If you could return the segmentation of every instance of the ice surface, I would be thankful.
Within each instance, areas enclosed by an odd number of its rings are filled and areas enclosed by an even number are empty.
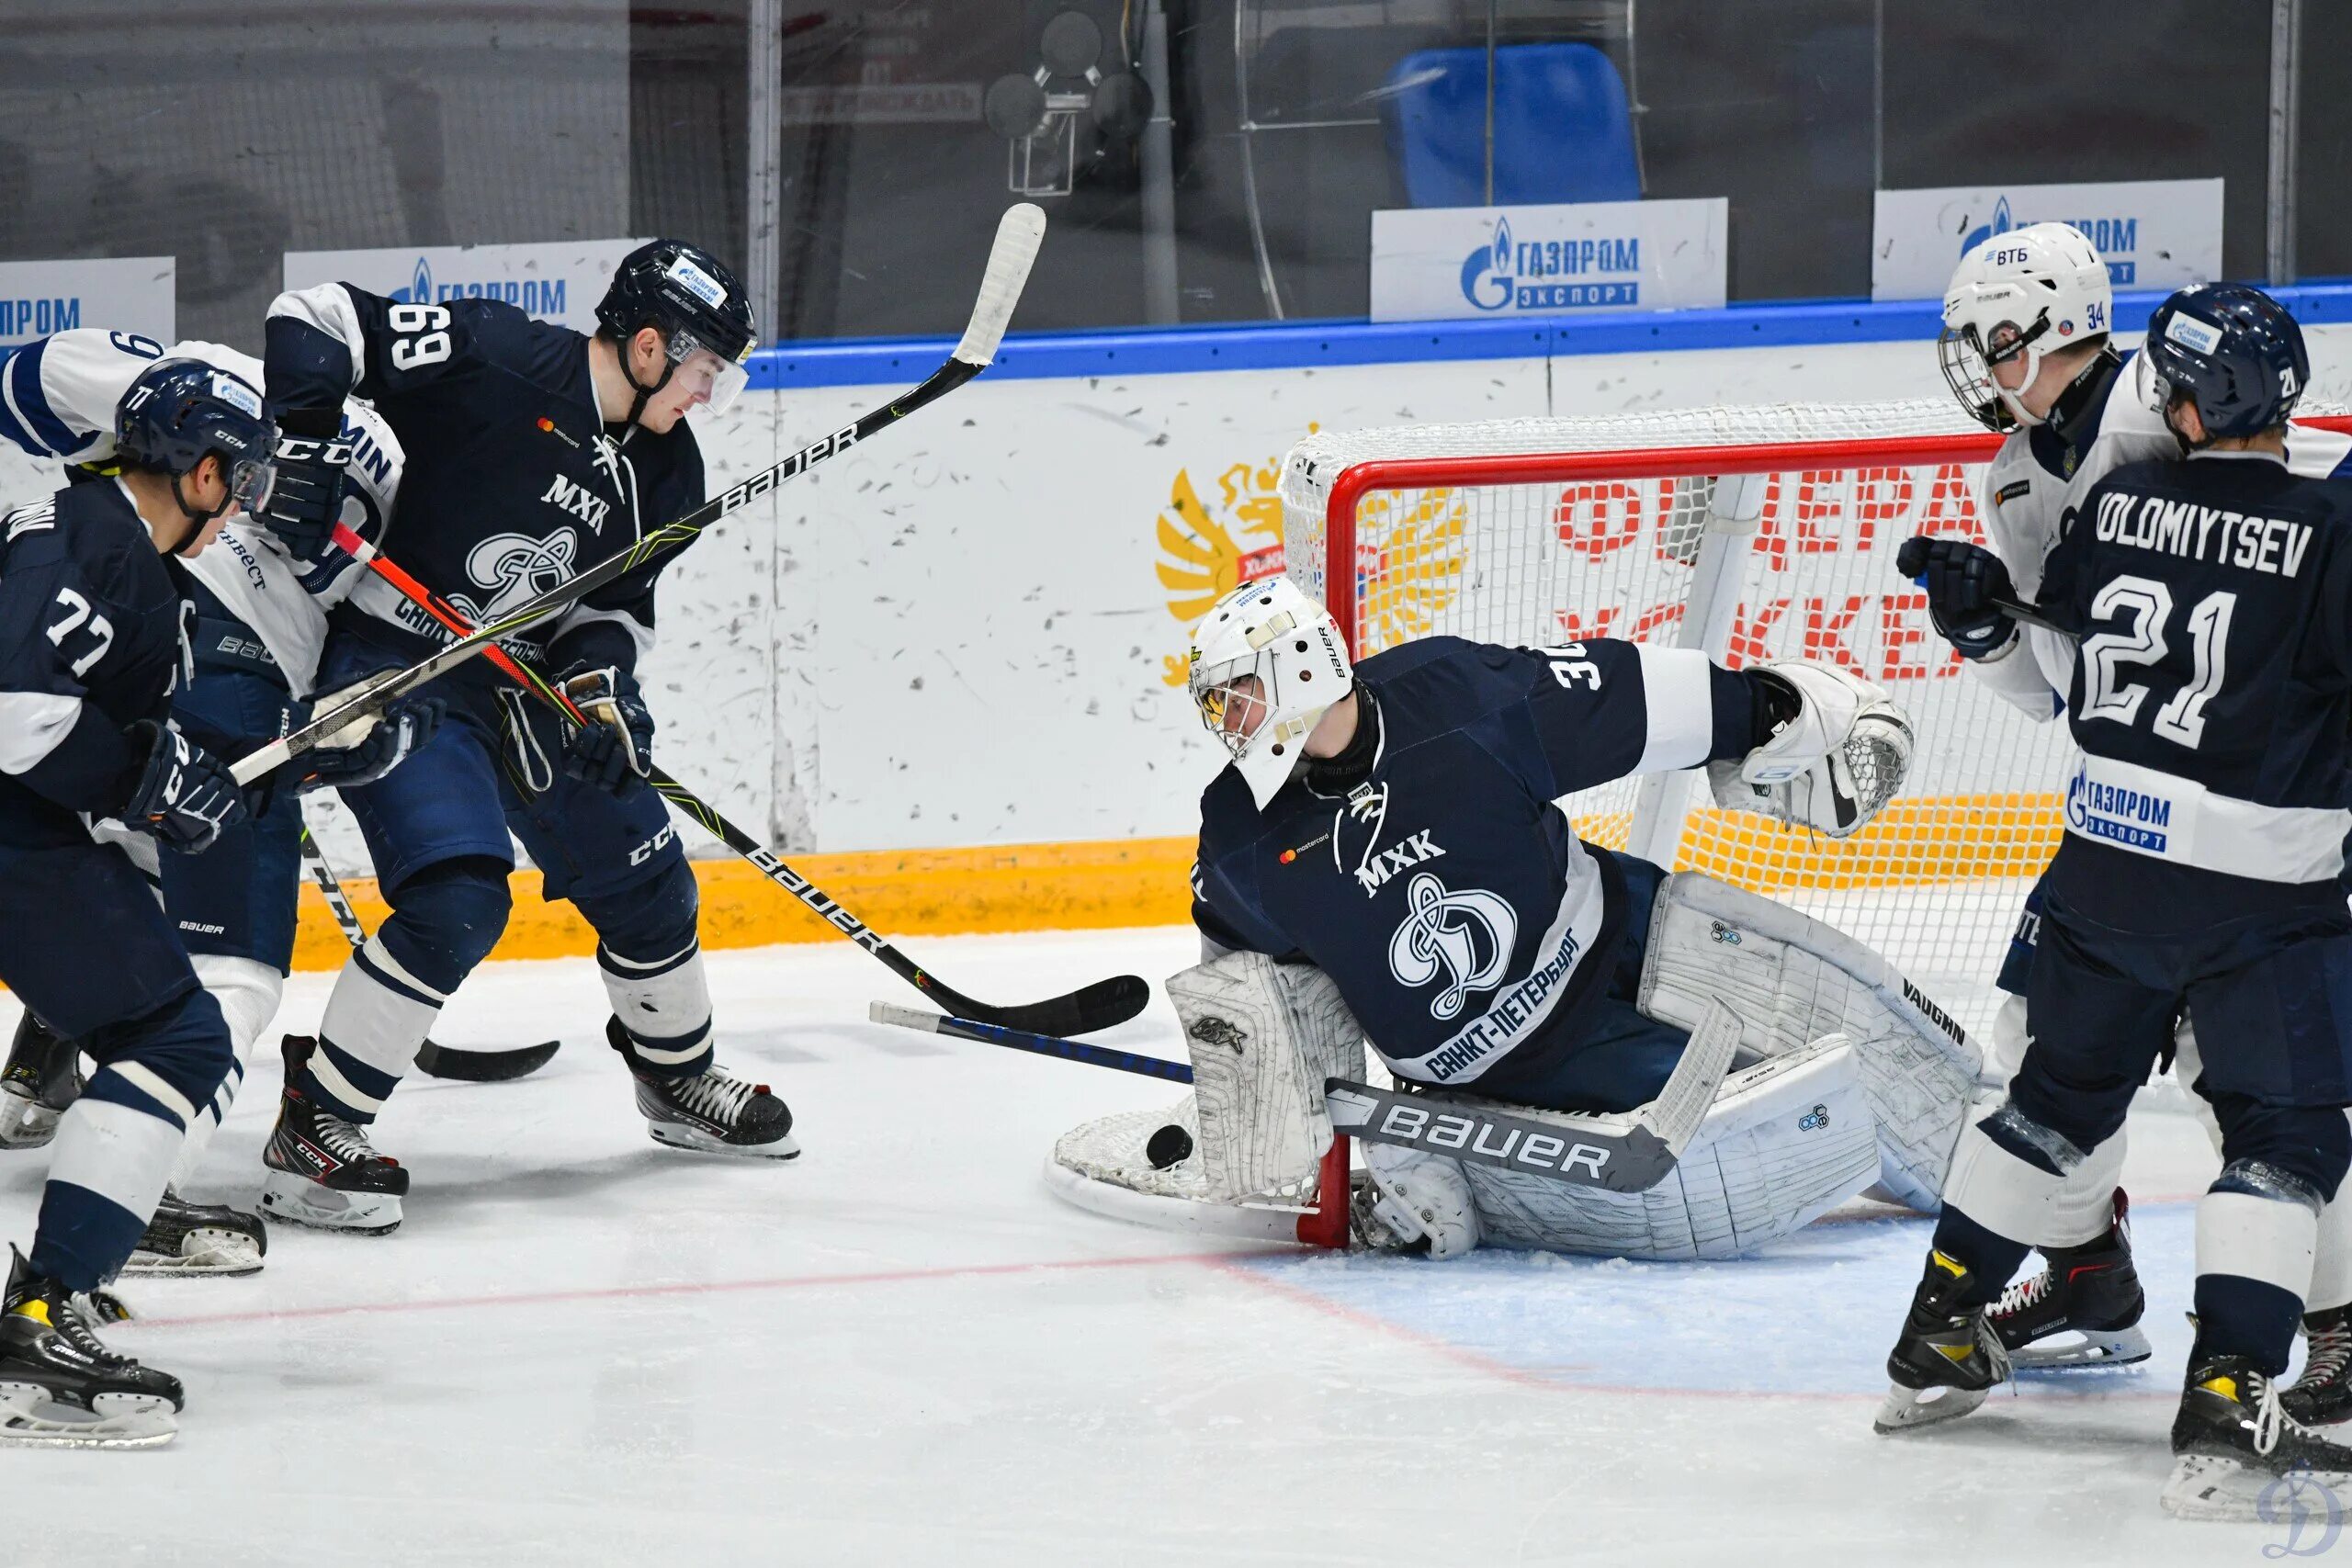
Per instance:
[[[488,966],[435,1032],[456,1045],[566,1041],[538,1076],[505,1086],[412,1079],[392,1102],[378,1141],[415,1173],[407,1225],[382,1241],[275,1228],[267,1269],[250,1280],[130,1281],[145,1321],[113,1331],[121,1345],[185,1378],[190,1400],[175,1446],[148,1455],[0,1451],[0,1562],[738,1563],[1713,1563],[2255,1562],[2266,1545],[2312,1551],[2327,1527],[2175,1525],[2155,1506],[2187,1333],[2193,1197],[2214,1164],[2201,1132],[2181,1115],[2137,1115],[2130,1172],[2157,1357],[2142,1371],[2039,1377],[1955,1426],[1894,1439],[1870,1431],[1883,1361],[1928,1235],[1924,1222],[1838,1216],[1748,1263],[1658,1266],[1494,1253],[1446,1265],[1215,1243],[1118,1224],[1052,1200],[1038,1169],[1055,1136],[1086,1116],[1162,1102],[1166,1084],[865,1023],[865,1002],[911,995],[847,944],[712,954],[724,1058],[788,1097],[807,1154],[790,1165],[719,1161],[651,1145],[602,1033],[602,990],[586,961]],[[975,994],[1020,1000],[1125,969],[1158,979],[1194,956],[1185,931],[922,941],[922,957]],[[212,1152],[198,1197],[253,1199],[280,1073],[266,1057]],[[28,1237],[45,1156],[0,1156],[6,1232]],[[1174,1055],[1176,1025],[1163,1007],[1104,1039]],[[314,1028],[329,977],[293,981],[280,1027]]]

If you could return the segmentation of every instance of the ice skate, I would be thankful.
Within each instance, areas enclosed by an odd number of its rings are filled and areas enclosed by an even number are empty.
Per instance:
[[[2128,1200],[2120,1189],[2115,1193],[2113,1220],[2106,1235],[2080,1247],[2045,1249],[2046,1267],[2041,1272],[2011,1284],[1991,1309],[1987,1318],[2017,1370],[2127,1365],[2148,1359],[2152,1350],[2140,1324],[2146,1302],[2133,1265],[2126,1224]]]
[[[2305,1366],[2297,1382],[2281,1394],[2282,1406],[2289,1417],[2308,1427],[2332,1425],[2352,1418],[2352,1307],[2340,1306],[2305,1314],[2301,1326],[2307,1344]]]
[[[35,1277],[23,1255],[12,1250],[12,1263],[0,1319],[0,1440],[17,1444],[119,1448],[151,1447],[168,1442],[176,1432],[175,1416],[183,1404],[183,1391],[176,1378],[107,1348],[60,1280]]]
[[[2314,1484],[2340,1496],[2352,1483],[2352,1450],[2322,1438],[2285,1411],[2278,1383],[2239,1357],[2206,1359],[2192,1371],[2170,1435],[2177,1463],[2160,1499],[2165,1513],[2184,1519],[2254,1521],[2276,1517],[2283,1505],[2275,1491]]]
[[[266,1230],[260,1216],[226,1206],[190,1203],[168,1189],[123,1270],[130,1274],[202,1274],[236,1278],[260,1271],[266,1248]]]
[[[1974,1280],[1967,1269],[1939,1252],[1932,1251],[1897,1344],[1886,1363],[1893,1385],[1874,1421],[1874,1430],[1884,1435],[1956,1418],[1976,1409],[1993,1388],[2010,1380],[2010,1363],[2002,1343],[1990,1325],[1984,1307],[1957,1311],[1952,1304]]]
[[[44,1146],[53,1138],[61,1116],[80,1094],[84,1082],[79,1067],[79,1050],[70,1042],[58,1039],[28,1010],[20,1019],[6,1066],[0,1068],[0,1149],[22,1149]]]
[[[264,1156],[268,1170],[261,1198],[262,1210],[271,1218],[316,1228],[368,1235],[388,1235],[399,1226],[411,1176],[396,1160],[374,1151],[365,1128],[327,1112],[306,1098],[295,1085],[317,1042],[311,1038],[288,1035],[283,1045],[288,1077],[279,1119]]]
[[[793,1121],[788,1107],[765,1086],[739,1079],[714,1063],[700,1075],[683,1079],[655,1077],[639,1068],[629,1048],[629,1039],[618,1018],[608,1021],[608,1042],[628,1061],[636,1084],[636,1102],[655,1141],[673,1146],[713,1153],[777,1159],[794,1159],[801,1151],[789,1134]]]

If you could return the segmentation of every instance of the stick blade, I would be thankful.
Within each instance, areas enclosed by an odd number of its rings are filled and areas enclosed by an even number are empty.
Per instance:
[[[1017,1006],[996,1008],[970,1005],[968,998],[956,1010],[963,1015],[982,1021],[1033,1033],[1059,1036],[1081,1035],[1110,1028],[1137,1016],[1150,1001],[1151,986],[1139,976],[1124,975],[1095,982],[1067,995]]]
[[[1012,318],[1042,242],[1047,221],[1042,209],[1034,203],[1019,203],[1008,209],[1001,220],[969,323],[952,357],[980,367],[992,363]]]
[[[922,1032],[940,1032],[942,1024],[947,1021],[942,1015],[925,1010],[876,1001],[869,1004],[869,1020],[875,1023],[900,1027]]]
[[[543,1066],[559,1051],[560,1041],[553,1040],[517,1049],[496,1051],[479,1051],[438,1045],[428,1040],[418,1050],[415,1065],[429,1076],[448,1079],[477,1082],[510,1081],[525,1077]]]

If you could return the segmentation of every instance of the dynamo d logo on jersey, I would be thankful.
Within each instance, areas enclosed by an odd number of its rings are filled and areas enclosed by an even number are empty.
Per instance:
[[[1517,939],[1517,917],[1509,901],[1483,889],[1451,893],[1433,873],[1417,873],[1406,886],[1408,915],[1393,934],[1387,955],[1393,976],[1404,986],[1417,987],[1442,978],[1443,983],[1430,1006],[1433,1017],[1446,1021],[1459,1015],[1469,992],[1498,986],[1505,975]]]
[[[2007,197],[1998,197],[1990,221],[1969,231],[1961,242],[1960,254],[1963,255],[1987,239],[2041,221],[2063,221],[2081,231],[2108,266],[2112,287],[2129,287],[2136,281],[2140,218],[2136,216],[2086,217],[2064,214],[2042,214],[2014,220]]]
[[[466,558],[467,575],[488,592],[480,598],[454,593],[449,596],[451,604],[477,625],[493,620],[575,575],[579,541],[576,532],[568,525],[545,537],[511,533],[495,534],[474,546]]]
[[[489,299],[516,305],[536,318],[559,321],[567,311],[567,280],[561,277],[516,279],[486,278],[455,281],[436,280],[427,257],[418,257],[409,288],[391,291],[387,298],[401,303],[430,304],[458,299]]]
[[[1459,281],[1464,297],[1479,310],[1552,310],[1582,308],[1631,306],[1639,303],[1640,240],[1634,236],[1571,238],[1527,242],[1515,242],[1507,215],[1498,220],[1492,243],[1471,252],[1463,264]],[[1595,275],[1623,274],[1616,277]]]

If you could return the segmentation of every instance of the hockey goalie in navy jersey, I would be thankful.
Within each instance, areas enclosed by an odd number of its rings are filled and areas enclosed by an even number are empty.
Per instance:
[[[1196,1143],[1211,1198],[1245,1203],[1293,1192],[1331,1136],[1319,1089],[1327,1077],[1360,1077],[1366,1041],[1402,1085],[1429,1097],[1559,1119],[1638,1117],[1665,1100],[1708,1107],[1670,1173],[1643,1191],[1618,1191],[1374,1142],[1353,1217],[1360,1242],[1452,1256],[1485,1242],[1647,1257],[1729,1257],[1786,1234],[1868,1186],[1904,1202],[1932,1203],[1979,1061],[1967,1036],[1866,948],[1769,899],[1580,841],[1557,801],[1574,792],[1636,773],[1707,766],[1718,801],[1841,837],[1860,829],[1894,796],[1911,755],[1909,724],[1875,687],[1826,665],[1784,661],[1733,672],[1695,653],[1600,638],[1531,650],[1432,637],[1351,663],[1335,622],[1285,578],[1238,588],[1214,607],[1193,637],[1191,692],[1234,760],[1204,793],[1193,906],[1208,961],[1169,982],[1194,1058]],[[1237,1032],[1275,1048],[1227,1050]]]
[[[1890,1431],[1965,1415],[2008,1376],[2009,1363],[1984,1314],[2070,1179],[2121,1126],[2133,1094],[2171,1045],[2183,1011],[2196,1030],[2199,1092],[2221,1126],[2222,1169],[2198,1206],[2195,1341],[2171,1439],[2177,1464],[2163,1504],[2184,1517],[2254,1518],[2282,1474],[2301,1469],[2338,1491],[2352,1483],[2352,1450],[2322,1439],[2281,1403],[2280,1387],[2312,1276],[2320,1215],[2352,1163],[2352,922],[2341,881],[2352,814],[2352,486],[2291,470],[2285,423],[2311,373],[2300,328],[2275,300],[2244,285],[2207,285],[2174,295],[2152,318],[2144,354],[2184,457],[2116,467],[2075,507],[2041,580],[2043,615],[2078,638],[2065,704],[2082,761],[2065,793],[2065,836],[2043,883],[2046,900],[2028,990],[2029,1045],[2002,1102],[1962,1133],[1932,1250],[1887,1368],[1894,1385],[1878,1424]]]

